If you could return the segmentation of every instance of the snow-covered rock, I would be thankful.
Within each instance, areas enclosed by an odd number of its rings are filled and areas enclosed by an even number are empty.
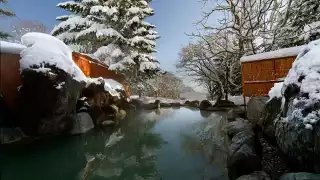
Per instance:
[[[320,126],[319,122],[320,118],[320,40],[309,43],[310,44],[302,50],[296,59],[284,82],[282,92],[282,104],[280,117],[275,122],[275,133],[278,144],[281,149],[289,158],[292,162],[290,164],[295,164],[299,167],[312,167],[316,172],[320,172],[320,149],[319,145],[320,141]]]
[[[86,77],[79,68],[73,61],[71,52],[63,42],[49,35],[40,33],[28,33],[22,37],[22,43],[27,47],[20,52],[21,58],[20,62],[22,85],[19,91],[19,123],[22,129],[25,133],[34,135],[53,134],[58,134],[67,131],[72,122],[72,118],[70,118],[76,109],[76,104],[81,90],[85,84]]]
[[[276,98],[280,98],[282,97],[282,93],[281,91],[283,86],[283,82],[279,82],[281,83],[276,83],[275,82],[274,87],[272,87],[268,94],[270,99],[273,99],[274,97]]]
[[[31,69],[35,71],[46,73],[46,72],[50,72],[50,68],[48,66],[54,67],[60,69],[69,74],[76,80],[80,82],[81,81],[85,81],[86,77],[81,70],[75,63],[72,58],[72,51],[60,40],[50,35],[41,33],[32,32],[26,34],[21,38],[22,44],[28,48],[22,50],[20,54],[21,55],[20,66],[22,72],[25,69]]]
[[[7,42],[3,41],[0,41],[0,53],[16,54],[21,54],[19,53],[27,47],[25,46],[20,44]]]

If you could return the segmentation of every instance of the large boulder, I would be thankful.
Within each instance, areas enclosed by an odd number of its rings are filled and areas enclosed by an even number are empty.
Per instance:
[[[227,165],[228,170],[230,179],[234,180],[240,177],[240,176],[249,174],[260,169],[261,165],[261,161],[259,156],[258,155],[256,147],[257,145],[255,138],[255,134],[251,131],[247,130],[248,131],[243,131],[235,135],[232,139],[229,149],[229,153]]]
[[[320,174],[315,174],[304,172],[299,172],[297,173],[290,173],[286,174],[281,177],[280,176],[280,180],[319,180],[320,178]]]
[[[94,124],[92,119],[90,115],[88,113],[84,112],[81,112],[76,114],[73,120],[73,124],[72,129],[70,132],[70,134],[81,134],[85,133],[90,130],[94,128]]]
[[[244,175],[240,177],[237,179],[235,180],[271,180],[271,179],[268,174],[263,171],[256,171],[248,175]]]
[[[205,100],[201,101],[201,102],[199,106],[200,110],[206,110],[210,107],[212,107],[212,103],[211,105],[210,101],[206,100]]]
[[[254,124],[258,124],[259,119],[260,120],[262,112],[266,103],[269,99],[268,97],[253,97],[248,101],[247,108],[247,117],[251,123],[252,122]]]
[[[228,100],[217,100],[215,104],[214,103],[213,107],[218,108],[232,108],[237,106],[234,104],[235,103]]]
[[[264,135],[269,138],[274,139],[275,139],[275,130],[274,123],[277,118],[278,117],[281,110],[281,98],[273,97],[275,98],[270,99],[265,105],[260,118],[258,122],[257,122],[258,124],[262,129]]]
[[[44,65],[44,67],[50,70],[43,72],[37,70],[39,66],[34,66],[34,69],[25,69],[21,71],[22,85],[18,93],[19,101],[19,124],[23,131],[24,132],[29,135],[41,135],[58,134],[69,131],[72,124],[72,116],[74,115],[78,98],[81,90],[84,86],[84,83],[78,82],[69,74],[62,70],[50,65]]]
[[[198,108],[200,104],[200,101],[196,100],[192,101],[191,101],[189,105],[189,106]]]
[[[85,85],[86,77],[80,69],[75,63],[72,58],[72,53],[66,44],[65,44],[60,40],[47,34],[31,32],[24,35],[21,39],[22,44],[26,46],[26,48],[20,52],[21,59],[19,60],[20,66],[22,85],[19,89],[18,98],[18,107],[19,117],[18,122],[23,132],[29,135],[43,136],[46,135],[52,135],[64,133],[68,133],[72,126],[72,118],[76,111],[76,105],[80,92]]]
[[[278,145],[282,151],[286,156],[290,166],[296,171],[311,171],[319,173],[320,169],[320,113],[319,115],[320,107],[320,53],[319,55],[320,47],[320,41],[316,41],[310,43],[298,56],[294,63],[292,68],[289,72],[283,84],[282,91],[282,108],[280,113],[280,117],[275,120],[275,134]]]
[[[225,127],[225,129],[226,131],[229,136],[232,137],[239,133],[240,132],[248,130],[253,130],[253,126],[246,120],[239,118],[235,121],[227,123],[229,124]]]

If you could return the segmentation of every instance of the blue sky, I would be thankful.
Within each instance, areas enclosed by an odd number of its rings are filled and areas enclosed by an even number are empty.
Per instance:
[[[151,5],[155,10],[156,15],[147,20],[156,25],[156,29],[159,33],[161,37],[157,43],[157,51],[158,49],[157,57],[160,62],[163,69],[167,71],[175,72],[175,64],[178,59],[178,54],[181,47],[189,42],[189,37],[184,33],[190,33],[196,31],[195,22],[201,18],[201,10],[202,4],[197,0],[153,0]],[[35,20],[44,24],[50,32],[51,30],[57,22],[55,19],[58,16],[66,14],[66,12],[61,9],[56,7],[56,4],[60,2],[65,2],[62,0],[9,0],[9,3],[5,7],[15,12],[20,20]],[[1,29],[8,29],[14,19],[1,19],[2,22],[0,26]]]

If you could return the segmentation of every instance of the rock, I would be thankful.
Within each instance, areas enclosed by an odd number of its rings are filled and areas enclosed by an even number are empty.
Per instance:
[[[153,103],[149,103],[151,104],[145,104],[141,107],[146,110],[150,110],[159,109],[158,106]]]
[[[178,102],[173,102],[175,103],[170,103],[171,107],[181,107],[181,104]]]
[[[186,101],[185,101],[184,105],[188,105],[186,106],[190,105],[190,101],[188,100]]]
[[[234,110],[229,110],[227,114],[227,120],[230,121],[235,121],[237,116],[237,115]]]
[[[280,176],[280,180],[319,180],[320,178],[320,174],[315,174],[304,172],[299,172],[297,173],[290,173],[286,174],[281,177]]]
[[[209,108],[210,107],[212,107],[212,103],[211,105],[210,101],[206,100],[205,100],[201,101],[201,102],[199,106],[200,110],[205,110]]]
[[[249,131],[253,129],[253,127],[247,120],[239,119],[238,120],[231,122],[229,122],[227,126],[225,128],[227,132],[227,134],[231,137],[235,136],[238,133],[244,131],[249,130]]]
[[[71,75],[62,70],[50,65],[45,64],[44,67],[50,70],[43,72],[38,70],[36,65],[30,69],[25,69],[21,72],[22,84],[23,84],[18,93],[18,106],[19,118],[18,123],[22,130],[24,132],[28,135],[33,135],[37,136],[59,134],[69,132],[72,125],[72,117],[75,113],[77,101],[81,90],[85,86],[84,82],[79,82],[73,79]]]
[[[105,122],[104,120],[101,124],[103,125],[101,126],[107,126],[105,127],[111,126],[116,124],[116,122],[115,121],[107,120]]]
[[[13,115],[14,115],[7,107],[1,94],[0,95],[0,127],[11,127],[15,125],[14,123],[14,119]]]
[[[243,175],[249,174],[260,169],[261,165],[261,161],[256,151],[256,145],[255,136],[253,132],[251,131],[242,131],[234,136],[232,139],[229,149],[229,153],[227,165],[229,174],[231,180],[234,180],[238,178]]]
[[[237,180],[271,180],[271,179],[268,174],[263,171],[256,171],[248,175],[244,175],[236,179]]]
[[[161,107],[160,104],[161,104],[160,100],[155,100],[154,105],[157,107],[155,108],[160,108]]]
[[[90,115],[89,114],[85,112],[80,112],[82,113],[77,113],[74,119],[73,120],[73,127],[69,134],[71,134],[75,135],[76,134],[81,134],[85,133],[90,130],[94,128],[94,124],[92,119]]]
[[[262,127],[263,134],[269,138],[274,139],[275,139],[275,131],[274,122],[278,116],[281,110],[281,99],[279,98],[273,98],[266,103],[262,112],[260,120],[258,121],[258,125]]]
[[[309,99],[309,94],[301,92],[299,86],[295,84],[291,84],[284,87],[284,92],[282,101],[284,102],[281,111],[276,119],[274,123],[276,141],[279,147],[286,157],[288,162],[289,168],[295,171],[310,171],[320,173],[320,127],[318,111],[320,110],[319,100],[313,99]]]
[[[270,99],[267,97],[253,97],[248,101],[247,108],[247,117],[249,121],[253,124],[257,124],[261,117],[263,109],[264,109],[266,102]]]
[[[236,106],[233,102],[226,100],[218,100],[220,101],[216,101],[216,102],[213,106],[213,107],[220,108],[231,108]]]
[[[167,103],[160,103],[160,107],[162,108],[171,107],[171,104]]]
[[[189,105],[189,106],[199,108],[199,106],[200,102],[197,100],[193,101],[191,101]]]
[[[22,131],[18,128],[0,128],[0,144],[8,144],[16,142],[22,140],[25,136]]]
[[[141,109],[143,107],[144,103],[140,100],[136,99],[132,99],[130,103],[130,104],[134,105],[136,109]]]
[[[94,81],[89,81],[85,88],[82,91],[81,96],[86,98],[86,101],[90,107],[96,107],[101,108],[111,103],[111,100],[112,96],[108,93],[106,92],[104,86],[105,82],[102,78]]]
[[[239,106],[234,106],[236,107],[232,108],[233,112],[237,115],[236,116],[242,117],[240,118],[246,118],[244,119],[248,118],[246,116],[246,112],[244,108],[245,107]]]
[[[210,117],[210,116],[213,112],[205,110],[200,110],[200,115],[204,118],[206,118]]]
[[[262,170],[270,175],[272,179],[278,179],[284,174],[289,172],[289,170],[283,157],[279,151],[276,145],[273,145],[264,138],[260,138],[259,140],[262,147],[262,163],[261,161]]]
[[[125,111],[121,109],[121,111],[120,109],[117,115],[117,120],[121,120],[125,119],[126,115],[126,111]]]

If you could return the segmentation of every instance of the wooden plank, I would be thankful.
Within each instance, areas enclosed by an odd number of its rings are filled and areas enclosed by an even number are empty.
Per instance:
[[[276,60],[275,61],[275,67],[276,77],[277,79],[286,77],[288,73],[292,66],[292,62],[293,63],[295,59],[294,57],[290,57],[288,58],[284,58]]]
[[[251,71],[252,77],[252,81],[262,81],[275,80],[274,65],[274,61],[272,60],[268,61],[266,61],[252,62],[252,73]]]

